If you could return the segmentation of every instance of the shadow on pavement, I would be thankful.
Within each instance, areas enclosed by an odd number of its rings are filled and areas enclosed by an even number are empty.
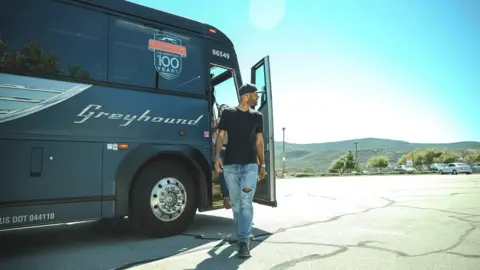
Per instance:
[[[200,262],[195,268],[189,270],[202,270],[227,269],[232,270],[239,269],[240,265],[249,259],[240,259],[235,256],[236,252],[236,245],[229,243],[226,241],[222,241],[211,249],[208,252],[209,257]],[[251,251],[263,241],[269,237],[264,237],[259,239],[255,240],[250,243],[250,249]]]
[[[221,240],[223,239],[231,243],[235,241],[236,233],[234,225],[232,218],[219,217],[217,216],[203,215],[199,214],[201,215],[197,215],[192,226],[182,235],[192,236],[198,239],[211,240]],[[253,224],[252,233],[257,237],[263,237],[270,236],[270,233],[255,227],[255,223]]]
[[[194,268],[187,270],[196,270],[233,269],[238,269],[240,265],[249,259],[240,259],[236,257],[237,246],[235,239],[236,233],[234,227],[233,219],[222,218],[217,220],[219,228],[223,228],[219,230],[211,226],[211,220],[209,216],[203,216],[199,215],[195,223],[190,230],[186,232],[186,235],[192,235],[198,239],[213,240],[223,239],[214,246],[205,251],[207,257],[203,260]],[[252,250],[262,242],[272,235],[272,234],[255,227],[254,223],[252,230],[255,240],[251,241],[250,248]]]
[[[154,239],[131,233],[128,220],[123,220],[116,226],[107,226],[99,222],[95,222],[72,225],[63,225],[59,227],[49,227],[7,232],[0,232],[0,269],[16,270],[25,269],[46,269],[50,270],[59,269],[65,270],[70,269],[124,269],[188,252],[193,249],[198,250],[210,250],[212,245],[202,248],[201,246],[215,242],[224,243],[228,242],[233,244],[233,221],[229,218],[198,214],[192,225],[185,234],[167,238],[160,238]],[[254,234],[260,237],[268,236],[267,232],[255,229]]]

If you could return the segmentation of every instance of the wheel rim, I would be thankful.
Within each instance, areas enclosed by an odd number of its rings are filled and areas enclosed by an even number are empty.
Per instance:
[[[151,207],[152,211],[157,218],[163,221],[172,221],[178,218],[182,214],[185,209],[187,201],[187,196],[185,188],[181,182],[177,178],[167,177],[169,178],[164,178],[158,181],[156,185],[152,188],[150,202]]]

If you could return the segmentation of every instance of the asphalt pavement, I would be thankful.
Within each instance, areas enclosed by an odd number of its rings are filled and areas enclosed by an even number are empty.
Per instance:
[[[254,230],[256,240],[251,243],[252,258],[245,260],[236,258],[235,244],[233,240],[233,223],[230,210],[220,210],[198,215],[193,225],[185,234],[163,239],[150,239],[128,233],[128,220],[113,228],[102,226],[96,223],[87,223],[75,226],[67,225],[60,228],[46,228],[0,234],[0,269],[11,270],[43,269],[48,270],[90,269],[173,270],[256,269],[260,270],[309,269],[351,269],[360,270],[431,269],[480,270],[480,230],[476,230],[480,223],[480,175],[420,175],[416,176],[378,176],[282,179],[278,180],[278,208],[273,208],[255,205]]]

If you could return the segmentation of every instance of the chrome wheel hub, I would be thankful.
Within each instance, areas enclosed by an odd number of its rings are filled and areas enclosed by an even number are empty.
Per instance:
[[[153,212],[157,218],[163,221],[171,221],[176,219],[184,212],[187,201],[187,197],[185,188],[181,182],[174,178],[168,177],[169,178],[164,178],[158,181],[156,185],[152,188],[150,202],[151,208]]]

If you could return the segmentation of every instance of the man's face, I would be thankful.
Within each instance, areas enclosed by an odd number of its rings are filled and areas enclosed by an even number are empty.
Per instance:
[[[251,106],[257,106],[258,102],[258,97],[259,99],[258,93],[254,92],[255,93],[249,93],[248,96],[248,104]]]

